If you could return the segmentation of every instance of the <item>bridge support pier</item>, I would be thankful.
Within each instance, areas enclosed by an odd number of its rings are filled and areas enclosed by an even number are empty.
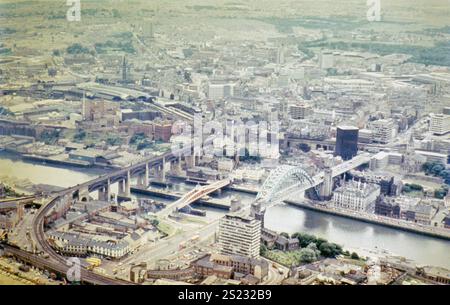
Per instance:
[[[138,187],[145,189],[147,189],[149,182],[148,177],[146,173],[142,173],[138,175],[137,179],[137,183]]]
[[[182,172],[181,163],[181,158],[179,158],[176,160],[171,162],[170,165],[170,170],[173,174],[177,175],[181,173]]]
[[[130,187],[130,173],[128,170],[127,174],[127,178],[124,179],[119,181],[118,190],[118,195],[124,197],[130,197],[131,192]]]
[[[195,156],[185,156],[185,160],[186,166],[187,169],[195,167],[196,164],[195,159],[196,161]]]
[[[319,187],[319,196],[321,200],[328,200],[332,197],[333,181],[332,172],[331,168],[326,168],[324,171],[324,175],[323,182]]]
[[[79,201],[87,201],[85,202],[89,201],[89,190],[86,186],[86,188],[83,188],[78,191],[78,196]]]
[[[106,197],[106,201],[109,202],[111,201],[111,183],[109,178],[107,181],[106,189],[106,193],[105,195]]]
[[[110,181],[108,178],[106,186],[103,187],[98,190],[98,199],[103,201],[107,201],[107,202],[111,201],[111,192]]]
[[[108,195],[107,187],[103,187],[98,190],[98,200],[103,201],[109,201],[108,198],[109,198]]]
[[[149,168],[149,175],[153,176],[151,177],[156,177],[157,175],[157,166],[152,166],[154,167]]]
[[[125,181],[125,195],[126,197],[130,197],[131,193],[131,180],[130,171],[127,172],[127,177]]]
[[[156,174],[157,178],[164,182],[166,178],[166,164],[165,159],[163,159],[163,163],[156,168]]]
[[[118,196],[123,196],[125,192],[125,182],[124,180],[120,180],[118,183]]]
[[[147,162],[145,166],[145,171],[143,179],[143,183],[146,189],[149,185],[149,165]]]

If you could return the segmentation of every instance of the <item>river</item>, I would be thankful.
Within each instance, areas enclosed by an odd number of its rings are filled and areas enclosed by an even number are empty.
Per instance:
[[[445,267],[450,269],[450,242],[443,240],[422,235],[393,229],[378,225],[361,222],[337,216],[325,214],[282,204],[270,208],[266,213],[264,226],[275,231],[291,233],[298,232],[304,232],[318,236],[339,244],[345,248],[384,249],[392,253],[410,258],[421,264],[427,264]],[[48,166],[40,164],[25,162],[20,159],[4,153],[0,153],[0,177],[5,176],[14,177],[20,179],[28,179],[34,183],[42,183],[65,187],[69,187],[93,178],[105,172],[103,170],[93,169],[81,169],[62,167]],[[220,197],[239,196],[244,204],[253,200],[253,195],[228,191],[224,191]],[[206,209],[215,219],[226,212],[215,209]],[[179,190],[191,189],[191,185],[180,184],[173,187]]]

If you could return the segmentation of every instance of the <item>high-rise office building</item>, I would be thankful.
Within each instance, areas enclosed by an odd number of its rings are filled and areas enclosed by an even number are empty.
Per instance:
[[[221,254],[234,255],[239,255],[254,258],[259,257],[260,251],[261,223],[262,222],[252,217],[240,215],[237,213],[232,213],[226,215],[220,219],[219,225],[218,242]]]
[[[357,154],[358,148],[358,134],[359,130],[357,127],[349,126],[338,126],[337,129],[336,141],[335,152],[335,156],[341,156],[343,160],[349,160],[353,158]]]

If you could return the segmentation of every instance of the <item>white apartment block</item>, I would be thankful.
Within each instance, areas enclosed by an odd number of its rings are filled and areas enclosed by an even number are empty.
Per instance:
[[[336,189],[333,193],[333,206],[336,208],[340,208],[357,211],[361,212],[366,210],[369,205],[375,202],[377,198],[380,194],[380,186],[376,184],[363,183],[354,181],[352,181]]]
[[[319,54],[319,64],[321,69],[326,69],[334,67],[334,56],[332,52],[323,52]]]
[[[220,219],[219,226],[218,241],[220,252],[221,254],[232,255],[239,255],[254,258],[258,258],[260,254],[261,223],[261,222],[251,217],[242,216],[235,214],[228,214]]]
[[[372,156],[369,165],[370,169],[373,170],[382,169],[389,165],[401,165],[404,160],[404,156],[400,153],[390,152],[381,151]]]
[[[450,132],[450,115],[440,114],[430,114],[430,132],[436,135],[443,135],[449,132]]]
[[[369,122],[368,127],[372,132],[372,140],[375,142],[386,144],[391,142],[397,135],[398,131],[398,127],[396,122],[391,119],[382,119],[375,121]]]
[[[305,119],[305,118],[313,113],[313,110],[311,106],[310,105],[302,104],[298,104],[294,105],[291,105],[289,109],[290,115],[292,119]]]
[[[378,153],[374,155],[373,155],[370,161],[369,166],[371,170],[383,169],[384,168],[389,164],[389,153],[382,151]]]
[[[427,162],[438,162],[444,164],[444,165],[447,164],[447,160],[448,158],[446,154],[444,154],[433,152],[418,150],[417,150],[414,152],[418,155],[425,157]]]
[[[227,97],[235,95],[234,94],[234,85],[232,84],[209,84],[208,89],[208,98],[214,100],[223,99]]]

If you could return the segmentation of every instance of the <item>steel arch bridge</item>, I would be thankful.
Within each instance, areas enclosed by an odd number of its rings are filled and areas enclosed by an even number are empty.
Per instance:
[[[298,192],[305,191],[309,189],[314,188],[319,184],[312,178],[300,167],[288,165],[281,165],[271,172],[267,179],[266,179],[257,195],[256,200],[266,204],[274,204],[284,200]]]

